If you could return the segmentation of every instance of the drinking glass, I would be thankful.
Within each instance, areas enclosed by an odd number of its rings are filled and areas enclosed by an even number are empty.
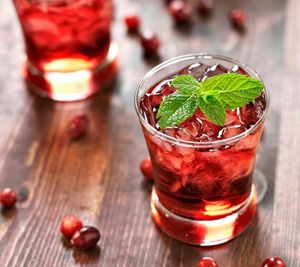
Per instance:
[[[13,0],[19,19],[24,37],[27,60],[25,74],[28,87],[38,94],[42,96],[61,101],[70,101],[83,99],[95,93],[100,89],[108,85],[116,74],[117,67],[116,56],[116,45],[111,42],[110,26],[112,19],[113,9],[112,0]]]
[[[170,236],[187,243],[204,246],[214,245],[224,243],[238,235],[249,226],[256,212],[257,194],[252,180],[255,163],[256,153],[263,129],[266,116],[269,105],[269,96],[267,91],[264,87],[266,105],[260,118],[251,128],[230,138],[204,142],[188,141],[167,135],[151,126],[142,114],[141,99],[150,88],[162,81],[181,71],[188,66],[199,62],[210,66],[219,64],[231,70],[234,65],[240,67],[249,75],[257,79],[261,80],[258,74],[250,68],[235,60],[221,56],[198,54],[193,54],[174,58],[159,65],[146,74],[137,88],[135,95],[135,107],[143,132],[153,167],[154,175],[154,185],[151,198],[151,209],[153,218],[158,227]]]

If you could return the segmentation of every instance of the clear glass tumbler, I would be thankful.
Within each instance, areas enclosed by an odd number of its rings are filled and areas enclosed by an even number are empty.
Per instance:
[[[229,138],[215,141],[199,142],[181,140],[159,131],[150,125],[144,117],[141,110],[141,99],[147,90],[163,80],[179,72],[186,67],[199,62],[209,65],[219,64],[231,70],[233,66],[240,67],[249,75],[255,78],[260,79],[257,73],[248,67],[232,59],[220,56],[197,54],[178,57],[165,62],[154,68],[143,78],[136,91],[135,98],[135,108],[144,134],[154,171],[154,186],[152,191],[151,204],[152,216],[158,227],[170,236],[181,241],[192,244],[206,246],[221,244],[233,238],[243,231],[251,223],[256,211],[256,192],[252,179],[257,149],[263,129],[269,103],[268,91],[264,89],[266,105],[261,117],[250,129]]]
[[[95,93],[104,86],[108,84],[116,74],[117,65],[116,58],[116,45],[111,43],[111,38],[110,29],[113,12],[112,0],[13,0],[21,25],[23,32],[27,57],[26,72],[26,78],[29,88],[42,96],[61,101],[70,101],[83,99]]]

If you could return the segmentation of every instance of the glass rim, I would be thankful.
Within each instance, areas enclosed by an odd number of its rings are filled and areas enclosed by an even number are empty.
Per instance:
[[[249,135],[257,129],[264,121],[268,112],[270,99],[269,93],[259,74],[247,65],[242,63],[239,61],[226,56],[209,54],[205,53],[195,53],[191,54],[188,54],[176,57],[163,62],[158,65],[150,70],[146,74],[142,79],[135,91],[134,98],[135,109],[137,114],[139,118],[140,123],[144,126],[147,131],[164,140],[173,144],[185,146],[190,147],[194,147],[198,148],[220,146],[228,145],[234,143],[238,141],[244,137]],[[142,115],[140,111],[139,104],[139,93],[146,81],[151,77],[161,70],[176,63],[184,61],[191,59],[217,59],[231,63],[239,66],[246,70],[251,76],[259,79],[263,83],[264,87],[263,91],[265,92],[266,106],[262,115],[260,118],[252,127],[241,133],[232,137],[226,139],[203,142],[204,141],[188,141],[177,138],[172,137],[164,133],[159,131],[148,123]]]

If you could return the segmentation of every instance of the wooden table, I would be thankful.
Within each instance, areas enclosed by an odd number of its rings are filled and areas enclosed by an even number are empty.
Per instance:
[[[144,267],[192,267],[197,265],[198,259],[204,256],[214,257],[221,267],[258,267],[265,257],[276,255],[283,257],[290,267],[300,267],[300,140],[299,136],[300,116],[300,0],[257,0],[247,1],[229,0],[217,1],[213,18],[207,21],[194,17],[193,27],[176,29],[167,13],[163,0],[128,0],[116,1],[116,17],[114,25],[114,40],[118,43],[121,69],[118,81],[112,88],[87,101],[67,104],[56,103],[33,96],[26,91],[20,74],[23,57],[23,44],[18,23],[10,0],[1,0],[0,5],[0,152],[0,188],[8,186],[21,191],[22,200],[15,209],[0,213],[0,267],[61,267],[65,266]],[[258,215],[251,227],[241,236],[225,245],[209,248],[202,248],[186,245],[168,238],[157,229],[151,219],[149,208],[149,191],[151,186],[144,182],[139,170],[139,162],[146,154],[146,148],[133,106],[133,93],[142,76],[157,62],[145,61],[141,55],[141,51],[137,38],[128,36],[122,22],[123,16],[128,9],[137,9],[141,14],[144,28],[149,28],[159,33],[162,43],[161,60],[192,52],[207,52],[227,55],[247,63],[260,73],[271,93],[272,101],[269,116],[257,161],[257,167],[268,179],[268,193],[259,206]],[[58,229],[61,218],[69,214],[77,214],[87,223],[96,225],[101,229],[102,239],[99,248],[87,253],[75,251],[62,240]],[[66,131],[69,119],[78,112],[85,112],[92,118],[89,136],[77,142],[70,142]],[[248,25],[246,34],[242,35],[231,29],[227,17],[228,9],[241,5],[248,13]]]

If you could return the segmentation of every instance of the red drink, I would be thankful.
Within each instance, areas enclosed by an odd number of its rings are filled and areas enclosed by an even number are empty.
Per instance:
[[[193,116],[178,126],[160,130],[156,118],[156,113],[164,97],[176,91],[170,84],[174,76],[181,74],[191,74],[199,81],[220,74],[230,72],[236,72],[247,75],[256,76],[254,72],[246,67],[241,67],[238,63],[228,59],[220,57],[210,58],[212,57],[199,56],[182,57],[161,65],[152,71],[143,82],[139,89],[143,88],[143,92],[137,91],[137,108],[154,170],[155,186],[152,196],[152,211],[154,219],[159,226],[170,235],[176,238],[192,244],[209,245],[222,243],[234,237],[249,224],[255,212],[255,192],[252,185],[252,178],[257,148],[263,128],[263,124],[267,105],[267,95],[265,90],[258,99],[242,107],[227,111],[227,118],[224,126],[218,126],[209,121],[199,109]],[[157,76],[152,82],[148,80]]]
[[[110,26],[112,18],[112,0],[14,0],[15,6],[17,10],[23,31],[25,41],[27,57],[28,61],[27,66],[27,78],[34,90],[41,94],[51,98],[64,101],[82,99],[94,93],[103,83],[98,84],[100,80],[110,75],[113,67],[107,68],[115,58],[115,48],[111,47],[110,36]],[[106,74],[101,73],[106,69]]]

